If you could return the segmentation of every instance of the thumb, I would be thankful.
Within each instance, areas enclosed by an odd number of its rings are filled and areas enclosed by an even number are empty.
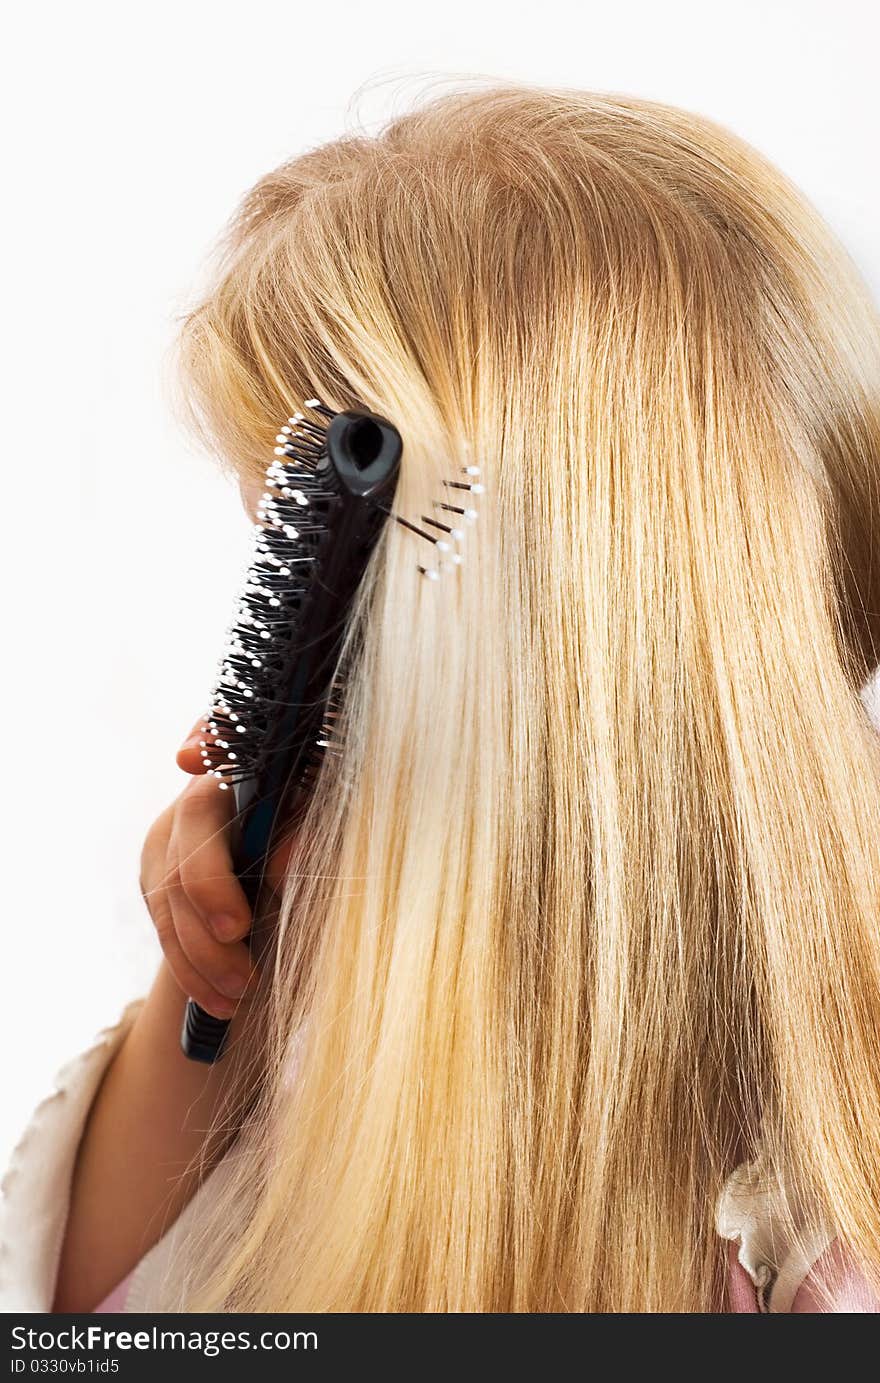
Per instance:
[[[203,716],[197,720],[189,733],[179,748],[176,755],[176,761],[179,768],[192,775],[200,775],[207,773],[207,767],[201,754],[201,748],[210,744],[211,736],[206,730],[205,717]]]

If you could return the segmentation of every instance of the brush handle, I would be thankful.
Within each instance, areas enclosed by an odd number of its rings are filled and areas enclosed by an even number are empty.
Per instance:
[[[271,840],[272,830],[279,798],[256,797],[256,785],[252,779],[235,785],[236,816],[233,822],[231,846],[234,867],[255,917],[266,854]],[[191,998],[187,1002],[180,1039],[183,1052],[189,1059],[212,1065],[223,1056],[231,1020],[214,1017]],[[254,934],[252,930],[247,939],[253,948]]]
[[[181,1037],[181,1046],[184,1053],[189,1059],[207,1064],[214,1064],[223,1054],[231,1020],[217,1018],[206,1011],[192,999],[188,999],[186,1007]]]

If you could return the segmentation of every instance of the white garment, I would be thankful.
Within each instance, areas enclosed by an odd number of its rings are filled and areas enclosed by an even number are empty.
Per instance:
[[[73,1163],[90,1108],[103,1075],[130,1028],[143,1001],[135,1000],[126,1007],[117,1023],[101,1031],[92,1045],[61,1068],[55,1079],[55,1089],[39,1103],[13,1153],[0,1187],[0,1307],[5,1311],[45,1312],[50,1310],[68,1210]]]
[[[70,1199],[70,1187],[74,1163],[91,1105],[103,1077],[137,1016],[144,999],[136,999],[126,1006],[117,1022],[99,1033],[93,1044],[60,1069],[52,1092],[38,1105],[14,1151],[0,1190],[0,1311],[51,1311]],[[234,1166],[234,1149],[208,1175],[172,1226],[134,1268],[122,1311],[177,1311],[185,1273],[188,1286],[196,1279],[178,1250]]]
[[[37,1107],[11,1158],[10,1166],[0,1186],[0,1311],[50,1312],[69,1203],[70,1184],[77,1151],[92,1101],[103,1075],[133,1023],[143,999],[128,1004],[117,1023],[103,1030],[92,1045],[63,1067],[56,1078],[56,1088]],[[757,1163],[741,1166],[726,1183],[718,1204],[716,1226],[721,1237],[739,1244],[739,1261],[757,1288],[760,1309],[771,1312],[787,1312],[808,1270],[834,1240],[833,1230],[819,1221],[794,1245],[779,1231],[779,1198]],[[190,1286],[194,1279],[179,1248],[234,1166],[234,1148],[210,1173],[172,1227],[135,1267],[123,1308],[127,1312],[177,1310],[185,1273]]]

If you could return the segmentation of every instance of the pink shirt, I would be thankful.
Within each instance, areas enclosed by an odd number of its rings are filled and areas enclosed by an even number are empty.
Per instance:
[[[880,1302],[864,1279],[847,1262],[835,1243],[824,1253],[804,1279],[789,1309],[791,1313],[880,1313]],[[733,1313],[759,1313],[763,1310],[759,1291],[746,1270],[738,1261],[736,1245],[731,1243],[729,1259],[728,1298],[729,1311]]]

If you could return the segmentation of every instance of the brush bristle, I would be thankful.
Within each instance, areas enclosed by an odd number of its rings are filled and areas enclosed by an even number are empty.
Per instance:
[[[258,772],[270,722],[281,702],[288,665],[287,653],[295,634],[298,618],[321,558],[336,497],[331,470],[317,468],[325,449],[326,427],[298,415],[284,433],[283,458],[273,460],[266,470],[266,489],[258,505],[251,558],[224,645],[206,719],[206,733],[211,737],[201,746],[202,761],[222,787],[252,777]]]

